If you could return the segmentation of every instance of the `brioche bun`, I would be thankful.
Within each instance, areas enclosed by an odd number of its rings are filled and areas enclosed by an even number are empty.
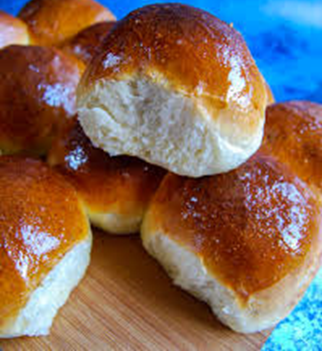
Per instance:
[[[215,315],[225,324],[234,330],[243,333],[256,332],[273,326],[286,316],[294,307],[305,291],[321,264],[322,214],[321,207],[314,193],[286,166],[268,155],[258,153],[237,169],[225,174],[197,179],[190,179],[170,174],[166,176],[151,202],[143,222],[142,233],[143,244],[147,251],[159,261],[176,284],[210,305]]]
[[[246,160],[257,150],[261,143],[265,116],[264,112],[267,102],[265,83],[241,35],[231,27],[205,11],[184,5],[176,4],[159,4],[144,7],[133,12],[115,25],[86,71],[78,90],[78,108],[81,125],[95,146],[100,147],[114,156],[123,154],[139,157],[148,162],[179,174],[194,177],[224,172],[237,167]]]
[[[1,156],[0,161],[0,211],[1,215],[0,230],[0,338],[44,335],[48,334],[55,315],[68,298],[70,293],[82,278],[89,263],[92,238],[89,224],[83,207],[73,187],[59,174],[40,161],[16,156]]]
[[[93,147],[75,118],[69,122],[65,129],[53,144],[48,156],[48,162],[64,175],[75,187],[83,201],[92,224],[101,229],[113,234],[127,234],[139,232],[144,212],[152,196],[163,178],[165,171],[155,166],[146,163],[136,158],[123,156],[117,157],[111,157],[102,150]]]
[[[93,57],[96,53],[103,41],[106,36],[117,22],[113,21],[108,22],[103,22],[95,24],[83,30],[64,44],[61,48],[63,51],[71,55],[73,55],[77,58],[81,60],[86,64],[89,64]]]
[[[105,7],[93,0],[30,0],[19,13],[19,17],[28,24],[34,42],[42,46],[55,46],[60,45],[77,34],[80,31],[93,24],[104,21],[111,21],[115,20],[114,15]]]
[[[53,138],[63,123],[75,113],[76,87],[79,81],[83,66],[73,57],[69,57],[54,49],[35,46],[23,46],[13,45],[0,50],[0,154],[23,153],[41,155],[46,153],[51,144]]]

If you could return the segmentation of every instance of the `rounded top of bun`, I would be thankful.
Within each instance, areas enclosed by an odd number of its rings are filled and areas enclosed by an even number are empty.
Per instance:
[[[200,9],[180,4],[157,4],[146,6],[134,11],[117,23],[86,72],[79,91],[81,97],[93,83],[100,80],[121,80],[141,75],[192,98],[203,98],[204,106],[213,109],[224,110],[228,107],[235,110],[234,117],[227,114],[227,119],[232,119],[229,128],[233,128],[237,113],[243,114],[248,121],[245,133],[249,133],[258,127],[258,115],[254,112],[263,111],[266,105],[266,91],[263,79],[252,57],[242,36],[233,28],[212,15]]]
[[[164,170],[158,167],[148,164],[143,161],[133,157],[122,156],[118,157],[111,157],[102,150],[94,147],[83,131],[76,118],[73,118],[66,126],[62,132],[56,139],[48,155],[49,165],[54,166],[73,183],[87,207],[92,211],[104,213],[108,208],[115,207],[115,212],[123,214],[133,213],[133,208],[140,208],[139,204],[147,204],[165,174]]]
[[[99,46],[115,24],[115,21],[111,21],[109,22],[105,22],[97,23],[83,30],[64,44],[61,49],[66,52],[73,55],[87,64],[90,62],[94,55],[97,51]]]
[[[235,293],[241,302],[246,301],[251,295],[271,287],[300,266],[308,253],[318,249],[319,243],[321,215],[315,197],[289,169],[271,157],[258,153],[237,169],[225,174],[197,179],[184,178],[171,174],[165,177],[148,210],[148,229],[145,233],[162,233],[197,256],[210,274]]]
[[[53,136],[67,117],[71,117],[75,112],[76,88],[80,78],[82,71],[79,61],[54,49],[35,46],[23,46],[13,45],[0,50],[0,149],[1,153],[29,152],[37,154],[42,154],[46,152]]]
[[[88,237],[90,229],[83,207],[73,187],[63,177],[39,160],[14,156],[1,156],[0,161],[0,211],[1,215],[0,230],[0,328],[18,313],[21,308],[25,306],[32,291],[36,289],[44,278],[74,245],[84,240]]]
[[[6,13],[0,10],[0,48],[13,44],[18,44],[25,45],[29,44],[29,37],[28,28],[26,24],[21,20]]]
[[[30,29],[34,42],[40,45],[50,46],[61,44],[78,33],[78,32],[91,25],[98,22],[115,20],[114,15],[105,7],[93,0],[30,0],[19,13],[19,17],[27,23]]]
[[[307,183],[316,187],[322,192],[322,105],[305,101],[291,101],[272,105],[267,108],[266,114],[265,135],[262,149],[278,158],[280,162],[286,164],[303,180]]]

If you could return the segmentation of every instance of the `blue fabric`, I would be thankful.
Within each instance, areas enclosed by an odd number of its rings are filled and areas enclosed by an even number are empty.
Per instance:
[[[208,10],[225,21],[234,23],[234,27],[242,32],[259,67],[271,86],[275,96],[278,101],[305,99],[322,103],[322,0],[314,0],[308,1],[298,0],[186,0],[185,3]],[[264,347],[264,351],[279,350],[287,351],[300,350],[322,350],[322,271],[310,287],[304,298],[291,315],[276,328]],[[135,8],[158,1],[139,0],[124,0],[119,2],[111,1],[100,1],[107,6],[120,18]],[[16,14],[25,1],[19,0],[14,1],[0,0],[0,9]]]
[[[279,324],[270,337],[263,348],[263,351],[269,351],[273,350],[284,351],[295,351],[299,350],[304,351],[315,351],[322,350],[322,269],[316,278],[309,288],[303,300],[298,305],[291,315]]]

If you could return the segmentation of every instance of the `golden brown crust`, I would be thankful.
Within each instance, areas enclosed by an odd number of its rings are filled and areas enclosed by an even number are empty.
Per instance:
[[[270,105],[274,103],[275,101],[275,99],[272,91],[268,83],[265,80],[265,84],[267,96],[267,104]]]
[[[19,17],[27,23],[33,36],[34,41],[39,45],[52,46],[61,44],[78,33],[78,32],[91,25],[98,22],[115,20],[114,16],[109,10],[93,0],[30,0],[20,12]]]
[[[53,49],[33,46],[10,46],[0,50],[0,150],[5,153],[23,152],[41,154],[46,152],[54,135],[64,121],[75,113],[75,90],[81,76],[81,68],[75,58],[69,57]]]
[[[258,128],[258,115],[254,118],[254,111],[263,110],[266,105],[266,93],[263,80],[241,35],[231,27],[203,10],[180,4],[158,4],[144,7],[133,12],[115,25],[107,40],[101,48],[101,52],[93,61],[86,72],[80,90],[80,96],[95,82],[100,79],[119,80],[142,74],[156,81],[160,80],[169,85],[169,89],[180,92],[192,98],[203,98],[205,104],[211,108],[224,109],[228,106],[237,110],[247,118],[249,129]]]
[[[321,218],[319,206],[311,192],[305,186],[289,169],[269,156],[258,153],[236,170],[225,174],[197,179],[190,179],[172,175],[166,177],[159,188],[149,209],[150,221],[154,226],[153,232],[160,231],[198,256],[209,272],[226,286],[232,289],[243,301],[258,292],[263,291],[273,286],[283,278],[302,265],[307,256],[316,246],[320,231],[319,227]]]
[[[304,181],[322,191],[322,105],[303,101],[292,101],[294,102],[280,103],[268,107],[266,115],[265,135],[263,143],[262,150],[273,155],[281,162],[287,165]]]
[[[0,48],[13,44],[27,44],[29,41],[29,35],[27,26],[24,22],[19,19],[12,16],[0,10]]]
[[[95,24],[79,32],[76,36],[72,38],[61,47],[61,49],[69,54],[73,55],[84,62],[85,64],[89,64],[91,60],[99,48],[107,34],[108,34],[116,22],[114,20],[109,22],[103,22]]]
[[[1,215],[0,230],[0,326],[5,324],[9,318],[13,318],[26,303],[31,293],[51,270],[63,257],[70,250],[78,243],[86,239],[90,229],[83,208],[73,187],[60,175],[40,161],[16,156],[1,156],[0,161],[0,211]]]
[[[137,214],[142,215],[151,198],[165,174],[164,170],[160,168],[146,163],[136,158],[124,156],[118,157],[111,157],[102,150],[94,147],[84,133],[77,120],[73,119],[69,124],[61,135],[54,143],[52,148],[49,153],[48,158],[49,163],[54,166],[71,181],[79,193],[87,208],[92,212],[113,212],[123,216]]]

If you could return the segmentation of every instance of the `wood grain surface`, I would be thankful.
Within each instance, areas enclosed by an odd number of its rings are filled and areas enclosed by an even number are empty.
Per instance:
[[[210,312],[207,306],[172,285],[170,280],[156,262],[145,253],[138,237],[115,237],[96,231],[91,265],[86,276],[79,286],[72,294],[68,302],[60,311],[53,325],[50,336],[37,338],[24,338],[0,341],[0,347],[3,351],[18,350],[154,350],[259,350],[270,332],[247,335],[241,335],[233,332],[221,325]]]

